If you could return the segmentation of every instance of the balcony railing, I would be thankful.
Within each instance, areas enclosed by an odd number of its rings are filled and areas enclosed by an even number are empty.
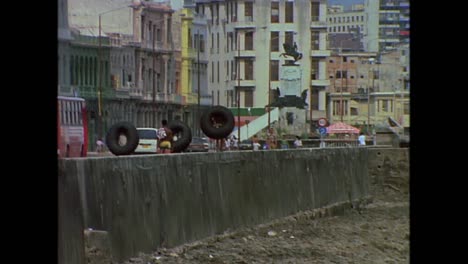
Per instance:
[[[320,79],[316,80],[311,80],[311,85],[314,86],[329,86],[330,84],[330,80],[324,79]]]
[[[320,20],[320,17],[318,16],[312,16],[311,19],[311,28],[326,28],[327,26],[327,22],[325,20]],[[326,17],[322,18],[324,19]]]
[[[329,57],[331,55],[331,51],[329,50],[311,50],[311,56],[314,57]]]

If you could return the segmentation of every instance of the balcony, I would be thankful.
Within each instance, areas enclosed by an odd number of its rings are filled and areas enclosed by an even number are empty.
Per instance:
[[[327,22],[326,21],[322,21],[321,22],[320,17],[312,17],[312,19],[310,27],[314,29],[318,29],[325,28],[326,30],[327,26]]]
[[[129,96],[132,98],[142,98],[143,96],[143,90],[140,88],[130,88],[129,91]]]
[[[240,80],[239,83],[240,83],[240,87],[255,87],[256,85],[256,81],[254,80]],[[238,85],[238,81],[236,79],[234,82],[235,87],[236,86]]]
[[[246,18],[242,21],[233,22],[232,24],[235,29],[255,29],[256,27],[254,20],[253,22],[253,17],[244,17]]]
[[[169,103],[178,104],[183,104],[184,100],[183,101],[183,96],[179,94],[169,94],[168,99]]]
[[[311,56],[314,57],[329,57],[331,55],[331,51],[329,50],[311,50]]]
[[[330,80],[326,79],[320,79],[316,80],[311,80],[311,85],[314,86],[329,86],[330,84]]]
[[[256,56],[255,51],[256,50],[241,50],[240,52],[238,51],[234,51],[235,57],[239,57],[238,55],[240,54],[241,59],[243,57],[254,57]]]

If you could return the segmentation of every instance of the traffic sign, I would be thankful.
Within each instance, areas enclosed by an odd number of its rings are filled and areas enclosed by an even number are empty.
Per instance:
[[[322,135],[326,135],[327,131],[328,130],[324,127],[319,127],[318,129],[320,134]]]
[[[329,126],[328,125],[328,120],[325,118],[319,118],[317,122],[318,126],[323,127]]]

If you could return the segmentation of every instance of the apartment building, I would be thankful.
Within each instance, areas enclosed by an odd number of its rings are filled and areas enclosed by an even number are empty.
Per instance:
[[[363,44],[363,51],[369,52],[386,51],[396,49],[399,44],[409,44],[410,27],[409,12],[409,0],[365,0],[364,5],[357,5],[353,6],[352,10],[345,10],[343,6],[337,5],[328,6],[328,26],[327,30],[330,36],[348,33],[353,33],[355,38],[360,40]],[[336,48],[337,43],[330,43],[330,49]]]
[[[358,126],[363,125],[366,129],[368,125],[372,126],[387,122],[387,118],[391,117],[398,121],[406,128],[410,127],[409,118],[409,66],[408,55],[409,45],[401,46],[398,50],[382,53],[355,52],[337,53],[332,54],[328,59],[328,73],[331,84],[327,90],[329,94],[328,101],[328,117],[331,122],[341,121]]]
[[[305,1],[230,0],[224,1],[196,0],[195,13],[207,19],[207,25],[208,77],[208,89],[212,96],[213,104],[218,104],[230,107],[240,107],[244,108],[253,107],[265,107],[269,101],[269,86],[273,90],[280,86],[280,73],[285,61],[290,59],[280,55],[284,52],[283,43],[296,44],[303,56],[301,60],[297,61],[303,71],[301,81],[301,87],[308,89],[312,88],[313,94],[313,103],[317,109],[316,114],[320,117],[320,111],[325,111],[326,96],[325,89],[329,82],[326,76],[326,58],[330,53],[326,48],[327,21],[326,16],[326,1],[319,0]]]
[[[365,5],[365,10],[368,21],[367,28],[364,39],[365,46],[365,50],[374,52],[379,51],[387,51],[396,49],[399,44],[409,44],[410,36],[410,11],[409,0],[383,0],[379,1],[371,0],[366,0]]]

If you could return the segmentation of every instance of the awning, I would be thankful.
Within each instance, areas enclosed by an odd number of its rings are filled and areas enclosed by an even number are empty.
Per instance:
[[[327,127],[327,133],[330,134],[359,134],[360,132],[361,131],[357,128],[342,122],[337,122]]]

